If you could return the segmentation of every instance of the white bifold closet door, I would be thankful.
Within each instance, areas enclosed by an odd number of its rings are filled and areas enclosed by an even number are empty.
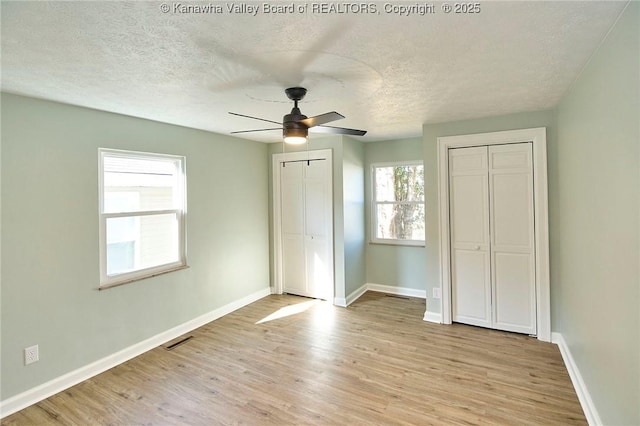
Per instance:
[[[536,334],[536,307],[532,155],[532,143],[512,144],[453,149],[449,151],[449,171],[452,290],[452,305],[453,321],[484,327],[529,334]]]
[[[331,200],[327,189],[329,176],[326,161],[315,161],[287,162],[281,171],[281,203],[283,263],[283,291],[287,293],[316,298],[326,299],[330,297],[333,273],[331,254],[330,222]]]

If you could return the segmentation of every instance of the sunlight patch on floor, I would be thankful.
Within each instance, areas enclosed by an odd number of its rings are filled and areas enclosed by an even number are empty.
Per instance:
[[[322,302],[321,300],[311,300],[308,301],[288,306],[281,308],[269,315],[254,324],[260,324],[279,319],[304,312]]]

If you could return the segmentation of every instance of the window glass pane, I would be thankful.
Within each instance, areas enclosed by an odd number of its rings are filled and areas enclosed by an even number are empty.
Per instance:
[[[104,186],[104,213],[112,213],[136,211],[164,210],[177,208],[178,200],[177,182],[178,164],[174,159],[148,159],[126,158],[105,155],[103,168],[104,168],[103,182]]]
[[[139,221],[137,217],[124,217],[120,218],[113,218],[107,219],[106,225],[107,251],[107,275],[113,275],[131,271],[135,269],[136,249],[136,243],[139,243]]]
[[[403,165],[401,166],[376,167],[375,172],[375,187],[376,201],[422,201],[424,198],[424,177],[422,165]]]
[[[106,225],[107,249],[107,275],[111,276],[136,270],[149,268],[179,261],[179,229],[177,215],[172,213],[168,214],[150,215],[130,217],[108,218]]]
[[[116,275],[134,270],[135,264],[135,241],[124,241],[126,242],[108,243],[107,246],[107,275]]]
[[[423,204],[378,204],[376,207],[377,221],[376,238],[385,239],[412,240],[425,240],[425,216]]]
[[[395,201],[393,186],[393,167],[377,167],[375,170],[375,187],[376,201]]]

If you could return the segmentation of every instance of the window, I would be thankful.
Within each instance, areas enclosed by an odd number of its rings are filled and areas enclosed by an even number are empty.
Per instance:
[[[373,201],[372,224],[372,241],[376,243],[411,245],[424,245],[425,235],[424,171],[422,163],[393,163],[391,164],[372,164]]]
[[[185,175],[185,158],[180,156],[100,149],[100,186],[99,190],[100,226],[100,252],[101,288],[116,285],[186,267],[185,244],[186,182]]]

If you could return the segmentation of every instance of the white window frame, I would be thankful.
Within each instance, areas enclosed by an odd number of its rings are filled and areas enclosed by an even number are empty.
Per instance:
[[[377,214],[377,205],[388,204],[416,204],[424,206],[426,216],[426,203],[423,195],[423,201],[409,201],[397,202],[383,201],[379,202],[376,198],[376,168],[403,166],[422,166],[424,171],[424,162],[417,160],[415,161],[401,161],[389,162],[371,163],[371,183],[370,187],[371,199],[371,243],[380,244],[410,246],[416,246],[425,247],[425,240],[413,240],[389,239],[377,238],[378,219]],[[425,238],[426,236],[426,222],[425,224]]]
[[[100,260],[100,290],[132,282],[170,272],[187,268],[186,253],[186,160],[184,156],[122,150],[99,148],[99,228]],[[155,210],[111,213],[104,213],[104,156],[131,159],[159,160],[158,159],[175,161],[178,166],[178,192],[177,197],[181,205],[174,209]],[[166,214],[175,214],[178,221],[178,249],[179,257],[178,261],[111,276],[107,275],[107,251],[106,228],[107,218],[136,217],[152,215],[164,215]]]

